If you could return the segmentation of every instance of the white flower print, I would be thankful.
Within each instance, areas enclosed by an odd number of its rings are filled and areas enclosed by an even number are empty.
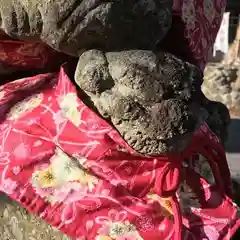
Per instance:
[[[122,212],[118,212],[114,210],[110,210],[108,216],[109,217],[97,217],[95,221],[97,222],[95,223],[101,224],[101,228],[99,230],[98,234],[95,239],[96,240],[143,240],[136,228],[136,226],[130,223],[126,218],[127,214],[123,210]]]
[[[13,174],[17,175],[21,172],[21,168],[18,166],[16,166],[12,168],[12,170]]]
[[[0,151],[0,165],[8,165],[10,161],[9,156],[10,154],[8,152],[4,152]]]
[[[37,108],[42,102],[43,98],[43,94],[36,94],[32,96],[27,98],[24,100],[17,103],[12,107],[10,111],[7,115],[7,118],[10,120],[15,120],[19,118],[24,116],[27,113],[33,111],[33,109]]]
[[[53,194],[48,194],[51,192],[47,191],[45,192],[45,196],[48,201],[52,204],[58,203],[60,202],[64,202],[65,204],[69,204],[73,202],[77,199],[81,199],[87,192],[87,190],[84,186],[83,188],[79,183],[71,182],[70,182],[65,184],[63,185],[65,186],[61,186],[55,189]],[[42,190],[41,190],[39,192],[42,196]],[[78,193],[78,198],[76,198],[76,196]]]
[[[81,116],[79,111],[78,110],[79,104],[77,95],[74,93],[69,93],[69,94],[59,97],[58,100],[61,110],[61,113],[67,118],[71,121],[77,126],[79,126],[81,122]]]
[[[1,184],[0,185],[0,193],[1,191],[3,192],[10,195],[14,193],[14,192],[18,186],[17,182],[13,181],[9,178],[5,179],[3,179]]]
[[[204,7],[203,11],[204,9],[204,14],[207,19],[208,20],[211,25],[215,17],[215,9],[213,5],[213,1],[211,0],[204,0]]]
[[[53,119],[56,125],[59,125],[65,122],[66,121],[66,117],[63,115],[62,111],[59,111],[53,115]]]
[[[13,153],[14,157],[18,160],[20,160],[27,159],[27,158],[30,154],[30,150],[24,143],[20,143],[14,150]]]
[[[95,181],[96,179],[92,176],[88,174],[86,169],[80,164],[78,160],[70,157],[61,150],[61,149],[57,148],[55,151],[55,155],[51,158],[51,164],[47,171],[52,173],[54,176],[57,185],[60,185],[65,182],[77,181],[81,181],[81,183],[87,184],[90,190],[94,187]]]
[[[193,29],[195,27],[195,23],[196,17],[195,8],[193,0],[185,0],[183,1],[182,10],[182,19],[188,29]]]
[[[78,192],[79,197],[82,197],[88,191],[92,192],[98,182],[98,179],[90,174],[87,169],[82,166],[78,160],[70,157],[61,150],[62,149],[56,148],[55,153],[50,160],[50,165],[35,171],[32,176],[32,184],[36,191],[43,197],[47,198],[50,202],[63,201],[68,198],[76,192]]]

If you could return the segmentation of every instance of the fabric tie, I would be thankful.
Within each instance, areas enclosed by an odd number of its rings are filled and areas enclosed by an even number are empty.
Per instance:
[[[181,162],[182,161],[179,160],[175,161],[167,162],[161,171],[158,173],[155,184],[155,190],[158,195],[163,198],[169,198],[174,216],[175,226],[174,240],[181,240],[182,238],[182,219],[180,207],[179,203],[177,199],[176,192],[178,190],[180,183],[180,178]]]
[[[191,144],[185,151],[176,158],[168,157],[166,163],[157,176],[155,184],[155,190],[158,195],[163,198],[168,198],[171,202],[173,214],[174,214],[175,228],[174,240],[182,240],[182,216],[180,206],[177,197],[176,193],[179,187],[181,180],[181,170],[183,161],[190,159],[197,154],[198,156],[201,155],[205,157],[209,164],[211,169],[217,186],[221,194],[225,193],[231,197],[231,193],[229,187],[230,172],[227,170],[227,176],[225,176],[226,182],[224,182],[223,177],[223,170],[225,173],[228,168],[226,157],[224,150],[219,140],[210,130],[206,125],[202,125],[199,129],[194,136]],[[202,131],[203,128],[206,131]]]

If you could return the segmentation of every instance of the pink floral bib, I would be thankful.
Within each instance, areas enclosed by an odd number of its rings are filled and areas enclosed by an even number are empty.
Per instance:
[[[224,152],[215,135],[204,125],[196,132],[191,145],[186,151],[178,155],[155,157],[142,156],[133,151],[123,140],[115,129],[89,109],[78,97],[76,90],[62,68],[59,74],[47,74],[19,80],[3,85],[0,89],[1,100],[0,111],[0,190],[8,195],[33,213],[39,215],[46,221],[74,239],[83,240],[134,240],[185,239],[192,240],[209,239],[213,240],[226,239],[236,231],[240,222],[237,206],[231,201],[230,177]],[[190,161],[198,152],[207,158],[213,171],[215,183],[211,184],[191,167]]]

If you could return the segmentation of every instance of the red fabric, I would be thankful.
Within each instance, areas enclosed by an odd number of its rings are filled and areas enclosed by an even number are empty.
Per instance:
[[[201,240],[206,239],[217,240],[228,239],[238,229],[240,224],[238,207],[232,202],[230,175],[224,151],[217,137],[204,124],[197,130],[188,149],[182,153],[175,155],[152,157],[139,155],[128,146],[115,129],[89,109],[80,99],[75,88],[62,67],[60,73],[40,75],[5,84],[0,89],[0,189],[33,213],[40,216],[49,223],[77,240],[145,240],[174,239]],[[222,11],[225,1],[217,0],[174,1],[174,15],[182,19],[185,38],[188,42],[187,47],[168,45],[172,52],[181,54],[190,52],[189,57],[203,69],[206,61],[206,46],[210,49],[220,23]],[[44,67],[57,59],[52,51],[44,45],[11,41],[7,40],[0,43],[2,49],[0,59],[3,63],[22,68],[33,68]],[[205,156],[211,166],[216,184],[209,184],[204,177],[190,167],[191,159],[198,154]],[[174,26],[181,21],[174,21],[173,26],[168,37],[181,41],[181,35],[176,35]],[[193,8],[196,14],[187,18],[185,13],[192,13]],[[187,207],[184,200],[192,200]],[[187,187],[192,191],[181,190]],[[213,7],[212,16],[208,14]]]
[[[181,154],[154,158],[139,155],[126,144],[116,130],[89,109],[84,104],[77,96],[76,90],[62,68],[59,74],[53,74],[41,75],[9,83],[1,87],[0,130],[0,189],[35,214],[39,215],[49,223],[74,238],[79,239],[101,240],[110,239],[124,240],[195,239],[209,239],[214,240],[228,238],[240,224],[236,206],[226,194],[231,195],[228,169],[221,168],[219,173],[217,165],[225,166],[226,160],[224,152],[216,136],[204,125],[197,131],[189,148]],[[196,153],[200,153],[208,158],[212,165],[217,185],[210,185],[198,174],[187,167],[181,167],[183,160],[188,159]],[[182,212],[179,196],[176,192],[182,179],[195,191],[200,207],[193,207],[187,212]]]
[[[0,42],[0,62],[2,62],[9,65],[20,68],[40,68],[44,67],[49,59],[51,50],[46,46],[42,44],[38,43],[28,43],[21,41],[7,40],[3,40],[1,41]]]
[[[160,47],[172,53],[177,55],[190,62],[199,66],[201,70],[204,70],[209,56],[212,54],[213,46],[222,18],[226,5],[226,0],[174,0],[173,9],[173,20],[171,28],[164,40],[160,43]]]
[[[43,69],[50,70],[54,69],[62,63],[70,59],[71,58],[63,54],[59,53],[52,49],[46,45],[41,43],[36,43],[28,42],[6,39],[0,36],[0,64],[4,64],[4,66],[11,67],[11,69],[22,70],[30,70]]]

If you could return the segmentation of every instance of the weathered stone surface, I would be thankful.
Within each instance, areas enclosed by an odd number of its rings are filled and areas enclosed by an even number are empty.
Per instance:
[[[205,99],[202,104],[202,110],[204,110],[205,114],[204,119],[206,123],[207,123],[209,127],[220,139],[223,145],[224,144],[225,144],[227,140],[228,136],[228,127],[230,123],[230,116],[228,108],[223,104],[221,102],[211,101],[207,99]]]
[[[99,48],[107,50],[128,49],[134,49],[138,48],[145,49],[154,49],[159,41],[163,38],[170,27],[172,16],[172,0],[115,0],[113,1],[107,0],[19,0],[0,0],[0,13],[1,29],[9,35],[16,38],[27,40],[43,41],[55,49],[77,57],[84,49]]]
[[[204,81],[202,89],[206,96],[211,100],[218,101],[226,105],[229,109],[233,109],[240,110],[240,64],[237,60],[234,63],[228,64],[224,62],[218,63],[217,64],[208,66],[205,72]]]
[[[65,235],[49,225],[39,218],[31,214],[17,203],[14,201],[8,198],[5,194],[0,192],[0,239],[3,240],[71,240],[71,238]]]
[[[109,52],[105,53],[97,50],[91,50],[81,54],[75,75],[75,80],[82,90],[88,95],[100,114],[113,123],[124,138],[134,149],[142,153],[151,154],[155,154],[182,151],[188,144],[191,139],[191,135],[195,129],[200,117],[199,108],[196,100],[199,94],[202,78],[201,74],[195,66],[181,60],[168,53],[160,52],[156,54],[150,51],[145,51],[137,50],[117,52]]]

